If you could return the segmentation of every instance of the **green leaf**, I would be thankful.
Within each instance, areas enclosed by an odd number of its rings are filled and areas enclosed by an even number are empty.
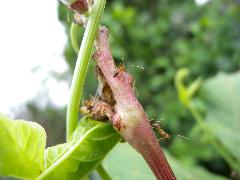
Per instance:
[[[130,179],[133,180],[154,180],[156,179],[140,154],[135,151],[131,146],[126,143],[123,143],[116,146],[113,150],[107,157],[105,161],[103,162],[106,169],[114,180]],[[177,178],[181,180],[193,180],[191,179],[200,180],[224,180],[225,178],[210,173],[206,170],[200,167],[195,165],[189,166],[182,164],[171,156],[171,155],[167,153],[167,158],[176,175]]]
[[[120,139],[120,135],[115,131],[110,123],[101,122],[95,121],[89,118],[83,118],[80,122],[70,142],[52,147],[48,148],[45,154],[45,170],[41,176],[37,179],[67,179],[67,180],[83,178],[85,176],[98,165],[112,148],[118,143]]]
[[[132,180],[155,180],[155,176],[152,173],[150,169],[140,154],[134,149],[129,145],[126,143],[121,143],[116,146],[113,150],[106,158],[107,159],[103,161],[103,164],[105,168],[112,178],[112,179],[117,180],[127,179]]]
[[[208,80],[204,85],[200,92],[206,106],[207,111],[206,118],[206,122],[208,126],[212,132],[215,136],[221,143],[231,154],[236,160],[239,165],[240,163],[240,132],[239,134],[240,122],[240,73],[236,73],[229,75],[221,73],[215,77]]]
[[[0,114],[0,175],[7,176],[13,176],[21,178],[31,179],[37,177],[43,170],[44,160],[43,155],[44,157],[44,151],[46,143],[46,134],[43,128],[39,124],[22,120],[12,120]]]

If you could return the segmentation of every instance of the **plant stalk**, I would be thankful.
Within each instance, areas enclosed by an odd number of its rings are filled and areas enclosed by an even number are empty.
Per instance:
[[[70,93],[70,98],[67,109],[67,118],[66,122],[67,130],[67,141],[69,141],[72,134],[77,126],[79,113],[79,108],[82,95],[83,88],[87,71],[88,66],[92,50],[94,42],[100,22],[101,17],[105,6],[106,0],[95,0],[91,11],[89,17],[86,29],[83,38],[78,56],[73,76]]]
[[[100,164],[96,169],[102,180],[111,180],[111,177],[110,176],[104,168],[102,164]]]

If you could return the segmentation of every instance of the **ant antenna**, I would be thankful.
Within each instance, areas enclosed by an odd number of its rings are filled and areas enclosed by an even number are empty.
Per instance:
[[[130,65],[133,67],[139,68],[138,69],[142,70],[146,69],[144,67],[137,65],[132,65],[134,64]]]
[[[189,141],[189,138],[185,136],[181,135],[178,134],[177,137],[179,137],[185,140]]]

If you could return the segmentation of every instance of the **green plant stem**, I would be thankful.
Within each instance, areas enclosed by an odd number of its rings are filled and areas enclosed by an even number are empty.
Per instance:
[[[104,168],[102,164],[101,164],[96,168],[98,169],[96,169],[102,180],[111,180],[111,177],[110,176]]]
[[[209,140],[211,143],[218,151],[221,155],[229,164],[232,168],[239,172],[240,172],[240,165],[238,165],[234,159],[229,153],[221,144],[220,142],[216,140],[214,136],[213,137],[212,132],[209,128],[204,122],[203,118],[194,106],[190,104],[189,103],[188,107],[193,116],[196,120],[200,127],[201,127],[207,134],[208,132]]]
[[[73,48],[76,54],[77,53],[79,52],[79,48],[78,41],[76,36],[78,28],[79,25],[73,22],[72,23],[70,29],[70,33],[71,43]]]
[[[93,5],[92,10],[90,13],[87,25],[83,38],[78,56],[77,61],[74,72],[72,83],[71,85],[70,98],[67,109],[67,141],[69,141],[72,134],[77,126],[79,113],[79,108],[84,84],[88,65],[95,38],[97,33],[100,22],[101,17],[105,6],[106,0],[95,0]]]

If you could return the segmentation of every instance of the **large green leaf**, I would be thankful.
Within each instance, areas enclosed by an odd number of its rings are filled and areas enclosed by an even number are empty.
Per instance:
[[[37,177],[43,170],[44,160],[43,155],[44,157],[44,152],[46,141],[46,135],[44,129],[37,123],[20,120],[12,120],[0,114],[0,175],[7,176],[13,176],[21,178],[30,179]]]
[[[103,162],[104,166],[112,178],[112,179],[117,180],[123,180],[121,179],[130,180],[154,180],[155,178],[150,169],[140,154],[136,152],[136,150],[126,143],[121,143],[114,148],[112,152],[109,153],[109,154]]]
[[[206,122],[214,135],[221,143],[231,154],[236,160],[239,165],[240,163],[240,130],[239,132],[240,126],[240,72],[233,74],[229,75],[225,74],[220,74],[213,78],[207,80],[200,92],[202,97],[204,98],[204,104],[205,102],[207,112],[206,117]]]
[[[46,150],[45,170],[41,176],[37,179],[67,179],[67,180],[83,178],[85,176],[99,164],[110,150],[115,146],[120,139],[120,135],[114,130],[111,124],[95,121],[91,119],[87,118],[83,118],[77,128],[72,138],[71,142],[51,147]]]
[[[129,180],[154,180],[156,179],[140,154],[135,151],[131,146],[126,143],[121,144],[117,145],[104,161],[104,165],[113,179],[116,180],[120,180],[124,179]],[[167,158],[176,175],[177,179],[182,180],[193,180],[191,179],[198,180],[224,180],[225,178],[210,173],[206,170],[200,167],[196,166],[189,166],[182,164],[175,159],[167,153]]]

